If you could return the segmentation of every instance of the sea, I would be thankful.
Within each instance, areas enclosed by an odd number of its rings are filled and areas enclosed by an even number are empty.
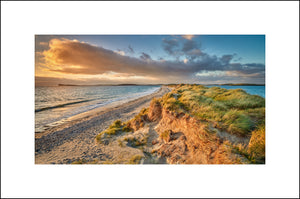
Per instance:
[[[236,85],[232,86],[228,85],[210,85],[205,87],[211,87],[215,86],[227,89],[242,89],[248,93],[252,95],[258,95],[264,98],[265,98],[265,86],[261,85],[263,86],[257,85],[253,86],[243,85]]]
[[[35,87],[35,133],[41,132],[55,126],[68,122],[71,117],[88,112],[97,108],[103,107],[115,102],[123,102],[130,101],[155,92],[159,90],[160,86],[153,86],[45,86]]]
[[[124,102],[130,101],[138,98],[158,91],[160,87],[159,85],[143,86],[134,86],[129,86],[47,86],[35,87],[35,132],[37,133],[70,121],[70,118],[78,116],[81,114],[86,113],[95,109],[109,105],[113,103]],[[239,86],[215,85],[227,89],[235,89],[239,88],[243,89],[250,94],[257,95],[265,98],[265,86]],[[206,87],[212,87],[213,85],[211,85]]]

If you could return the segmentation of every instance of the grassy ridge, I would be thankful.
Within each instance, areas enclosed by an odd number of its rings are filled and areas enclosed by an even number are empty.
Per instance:
[[[166,109],[179,113],[182,112],[189,114],[200,120],[213,123],[215,127],[233,134],[240,136],[249,136],[253,130],[258,129],[262,124],[264,127],[265,119],[265,99],[257,95],[253,95],[247,94],[244,90],[240,89],[229,90],[218,87],[213,87],[209,88],[199,85],[178,85],[173,91],[165,95],[160,101]]]
[[[265,163],[265,99],[257,95],[251,95],[240,89],[229,90],[218,87],[210,87],[210,88],[200,85],[191,85],[181,84],[179,85],[171,85],[175,89],[158,99],[154,98],[151,103],[156,103],[163,106],[163,108],[178,114],[183,113],[192,116],[208,126],[211,126],[215,128],[237,136],[250,138],[250,141],[248,145],[235,145],[228,142],[228,144],[234,153],[239,154],[247,158],[252,163]],[[116,135],[120,133],[136,130],[144,126],[144,122],[147,121],[149,110],[148,108],[146,109],[142,109],[141,112],[128,122],[124,123],[117,119],[109,128],[97,135],[96,140],[100,143],[103,139],[108,138],[112,135]],[[132,146],[139,146],[145,144],[145,140],[137,140],[132,138],[126,138],[129,145]],[[166,130],[160,136],[163,140],[168,140],[169,134]],[[132,163],[140,160],[139,156],[138,158],[132,160]]]
[[[240,89],[229,90],[218,87],[210,87],[210,88],[200,85],[186,85],[182,84],[175,87],[173,91],[165,95],[160,99],[154,99],[159,103],[163,104],[164,108],[174,112],[187,114],[192,116],[207,124],[214,124],[212,126],[228,133],[242,137],[251,137],[248,146],[240,145],[230,145],[233,152],[241,154],[253,163],[265,163],[265,99],[257,95],[251,95]]]

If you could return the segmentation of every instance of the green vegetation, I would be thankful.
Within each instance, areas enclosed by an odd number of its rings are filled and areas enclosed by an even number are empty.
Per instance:
[[[170,140],[170,136],[171,130],[165,130],[165,131],[161,133],[159,137],[165,141],[166,142],[168,142]]]
[[[140,112],[140,113],[135,116],[134,119],[137,120],[141,120],[145,119],[145,115],[146,117],[149,111],[149,108],[143,108]]]
[[[120,139],[118,139],[118,144],[120,147],[124,147],[125,146],[122,140]]]
[[[177,94],[173,93],[175,91],[168,93],[163,96],[160,102],[158,98],[156,101],[156,103],[162,102],[162,103],[164,107],[165,108],[172,111],[180,113],[180,112],[184,112],[188,111],[188,107],[187,107],[179,100],[177,99],[181,97],[181,94]]]
[[[148,138],[147,136],[143,137],[144,138],[139,139],[135,137],[131,136],[132,137],[126,137],[125,136],[124,141],[127,141],[127,145],[132,147],[136,147],[143,146],[143,145],[147,144]]]
[[[199,137],[204,140],[209,140],[210,134],[214,134],[215,131],[211,130],[215,128],[241,137],[250,137],[250,141],[248,145],[244,145],[240,144],[236,145],[227,143],[233,153],[238,154],[247,159],[252,163],[264,163],[265,159],[265,99],[257,95],[251,95],[240,89],[229,90],[218,87],[213,87],[209,88],[202,85],[189,85],[179,84],[171,92],[166,94],[161,99],[155,99],[155,103],[160,103],[165,109],[178,114],[183,113],[192,116],[200,121],[205,125],[215,127],[213,128],[205,128],[208,134],[199,134]],[[166,141],[170,138],[169,131],[166,131],[160,134],[160,138]]]
[[[101,162],[101,164],[115,164],[115,163],[109,160],[108,160]]]
[[[84,159],[80,159],[75,161],[74,161],[70,164],[86,164],[87,162],[88,161]]]
[[[249,162],[252,163],[265,163],[265,99],[257,95],[251,95],[240,89],[229,90],[218,87],[206,87],[202,85],[189,85],[181,84],[179,85],[171,85],[174,89],[160,98],[155,98],[150,102],[151,111],[149,114],[149,108],[143,108],[138,115],[125,123],[119,120],[117,120],[112,124],[107,129],[96,136],[96,141],[101,142],[108,143],[108,138],[114,135],[118,135],[124,132],[128,132],[135,131],[144,126],[151,121],[158,121],[153,119],[160,117],[161,108],[166,109],[178,118],[181,114],[190,116],[201,122],[201,127],[198,136],[203,143],[216,143],[224,148],[224,161],[226,162],[232,152],[237,158],[235,163]],[[144,150],[148,140],[148,135],[132,134],[126,134],[126,138],[120,138],[117,140],[120,147],[125,147],[125,145],[138,148]],[[249,143],[244,145],[240,144],[234,144],[226,140],[221,142],[217,136],[218,132],[226,132],[230,134],[238,136],[244,141],[250,139]],[[158,137],[166,142],[170,141],[172,130],[164,130]],[[127,162],[130,164],[138,164],[144,156],[139,155],[135,155]],[[151,153],[147,152],[149,156],[157,151],[153,148]]]
[[[129,160],[128,164],[139,164],[142,158],[142,156],[140,155],[135,155]]]
[[[131,131],[130,126],[129,128],[128,123],[122,123],[122,121],[120,120],[115,120],[109,127],[109,128],[104,131],[103,131],[96,136],[96,138],[97,142],[101,143],[104,138],[109,138],[113,135],[115,135],[119,134],[123,132],[127,132]]]
[[[252,132],[252,134],[248,147],[248,151],[247,151],[251,156],[253,158],[259,163],[261,163],[265,162],[265,127],[263,124],[261,127],[256,130]]]
[[[233,145],[229,143],[225,144],[230,147],[232,152],[236,154],[238,154],[246,158],[251,163],[256,163],[255,159],[248,153],[247,148],[246,146],[241,144]]]
[[[209,122],[215,124],[215,127],[233,134],[240,136],[250,136],[252,131],[258,128],[258,126],[264,124],[265,120],[265,99],[257,95],[253,95],[247,94],[244,90],[240,89],[229,90],[218,87],[213,87],[209,88],[201,85],[186,85],[180,84],[173,91],[163,96],[160,102],[167,109],[179,113],[183,113],[194,116],[196,118],[204,122]]]
[[[83,158],[84,159],[79,159],[72,162],[71,164],[97,164],[98,162],[98,160],[97,159],[91,160],[87,160]]]
[[[155,97],[151,100],[150,104],[154,104],[155,102],[156,105],[160,105],[161,99],[162,98],[155,98]],[[168,93],[166,94],[164,95],[166,95],[170,94]]]
[[[248,146],[247,146],[240,144],[236,145],[228,144],[227,142],[227,145],[231,147],[232,151],[235,153],[237,153],[247,158],[251,163],[255,163],[260,164],[265,162],[265,126],[263,125],[261,125],[258,129],[254,130],[251,134],[251,138],[249,143]]]
[[[127,122],[122,129],[122,131],[127,132],[131,132],[132,130],[130,127],[130,123]]]
[[[136,130],[140,128],[144,127],[146,120],[147,122],[148,116],[149,108],[143,108],[140,112],[139,114],[138,114],[133,118],[129,121],[128,121],[124,130],[125,131],[132,131],[133,129]]]

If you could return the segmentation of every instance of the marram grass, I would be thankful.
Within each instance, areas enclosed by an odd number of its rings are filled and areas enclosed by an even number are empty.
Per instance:
[[[178,85],[173,91],[163,96],[160,101],[166,109],[179,113],[182,112],[191,115],[200,120],[215,123],[219,129],[220,129],[239,136],[249,136],[253,130],[257,129],[258,126],[264,124],[265,118],[265,99],[257,95],[251,95],[240,89],[229,90],[218,87],[213,87],[209,88],[201,85]]]

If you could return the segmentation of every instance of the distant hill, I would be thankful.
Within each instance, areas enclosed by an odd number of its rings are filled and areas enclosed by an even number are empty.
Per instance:
[[[230,84],[218,84],[221,85],[236,86],[265,86],[265,84],[254,84],[240,83],[233,84],[229,83]]]
[[[265,86],[265,84],[255,84],[241,83],[228,83],[224,84],[197,84],[197,85],[212,86]]]
[[[58,86],[162,86],[160,85],[175,86],[180,84],[101,84],[89,85],[85,85],[67,84],[58,84]],[[225,86],[265,86],[265,84],[256,84],[238,83],[228,83],[226,84],[192,84],[195,85],[205,85],[210,86],[215,85],[220,86],[224,85]]]
[[[67,84],[58,84],[58,86],[77,86],[79,85]]]
[[[103,84],[87,85],[83,85],[67,84],[58,84],[58,86],[154,86],[163,85],[161,84]]]

